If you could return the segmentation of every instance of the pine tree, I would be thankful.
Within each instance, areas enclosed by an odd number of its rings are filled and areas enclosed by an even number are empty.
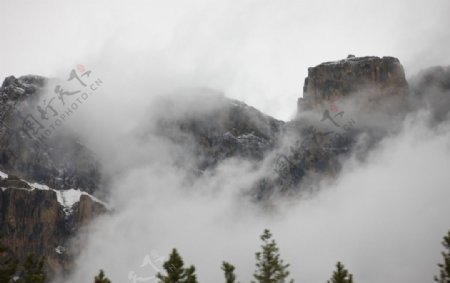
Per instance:
[[[23,271],[21,277],[18,281],[20,283],[41,283],[45,282],[45,278],[46,278],[44,271],[45,257],[38,258],[33,254],[29,254],[25,261],[23,265]]]
[[[447,235],[443,237],[442,245],[444,246],[445,250],[442,254],[444,261],[443,263],[438,264],[440,271],[439,276],[435,276],[434,279],[436,282],[443,283],[450,283],[450,230]]]
[[[280,259],[279,250],[275,242],[272,238],[272,233],[268,230],[266,228],[260,238],[263,242],[262,251],[255,254],[257,262],[256,265],[257,269],[253,275],[257,282],[262,283],[285,283],[289,274],[287,270],[290,264],[284,264],[282,259]],[[293,282],[293,279],[288,282]]]
[[[103,270],[100,270],[98,276],[95,277],[94,282],[95,283],[111,283],[111,282],[105,275]]]
[[[10,251],[4,246],[0,244],[0,282],[8,282],[12,279],[15,274],[17,270],[17,266],[19,261],[11,256]]]
[[[198,283],[195,273],[195,267],[191,266],[187,268],[184,268],[184,263],[181,257],[178,253],[176,249],[173,249],[170,255],[169,260],[164,263],[163,266],[167,274],[166,276],[158,272],[157,277],[160,283]]]
[[[330,281],[327,281],[327,283],[353,283],[353,276],[346,270],[344,266],[341,262],[337,262],[336,267],[336,271],[334,271],[332,277]]]
[[[197,280],[195,273],[195,267],[193,266],[188,267],[190,268],[185,269],[185,273],[184,280],[180,280],[180,282],[187,283],[198,283]]]
[[[225,280],[226,278],[226,283],[235,283],[236,281],[236,276],[234,272],[235,268],[233,265],[227,262],[223,262],[222,267],[223,272],[224,270]]]

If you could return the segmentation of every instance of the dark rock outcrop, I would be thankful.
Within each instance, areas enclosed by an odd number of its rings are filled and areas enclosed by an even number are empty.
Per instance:
[[[275,147],[284,123],[260,112],[256,109],[236,100],[226,98],[219,94],[208,91],[200,90],[193,99],[189,101],[181,99],[175,101],[168,99],[161,101],[164,105],[158,107],[165,109],[168,114],[158,120],[158,134],[168,137],[177,144],[183,145],[187,151],[191,151],[196,158],[196,167],[200,170],[211,169],[221,161],[233,157],[257,161],[262,160],[266,153]],[[185,110],[174,116],[170,115],[170,108],[174,105],[188,105]]]
[[[444,67],[438,66],[425,69],[420,72],[410,80],[412,97],[411,98],[413,106],[416,108],[424,107],[431,111],[434,122],[441,122],[449,118],[450,108],[450,66]]]
[[[272,170],[264,177],[256,183],[253,192],[253,196],[258,200],[270,200],[273,196],[280,197],[288,197],[294,194],[311,190],[318,177],[334,176],[340,171],[342,159],[350,152],[354,145],[356,133],[351,129],[347,132],[324,131],[301,121],[299,122],[290,122],[286,125],[284,135],[289,141],[286,145],[277,149],[275,154],[271,161]]]
[[[365,96],[370,100],[382,99],[391,96],[396,95],[405,96],[408,91],[408,85],[405,76],[404,70],[398,59],[393,57],[358,57],[351,56],[343,60],[323,63],[308,69],[308,76],[305,80],[303,90],[303,98],[298,99],[298,107],[299,111],[312,109],[325,106],[325,108],[327,103],[336,101],[353,94],[363,91]]]
[[[450,66],[434,66],[436,67],[431,67],[421,71],[413,80],[414,89],[413,90],[415,94],[422,95],[426,95],[427,91],[434,89],[442,91],[450,91]]]

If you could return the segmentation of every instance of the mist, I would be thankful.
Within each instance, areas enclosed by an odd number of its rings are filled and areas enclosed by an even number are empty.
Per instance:
[[[88,235],[82,235],[82,250],[74,273],[68,282],[87,282],[102,268],[113,281],[127,281],[131,270],[142,277],[154,275],[157,271],[140,267],[145,256],[156,254],[167,257],[172,248],[177,248],[188,264],[195,264],[200,282],[217,282],[222,280],[221,262],[225,260],[236,264],[239,281],[249,281],[254,270],[254,254],[259,248],[259,236],[264,228],[270,228],[280,246],[282,257],[289,263],[292,276],[298,282],[326,282],[336,261],[341,260],[354,273],[355,279],[362,282],[399,281],[424,282],[431,279],[437,269],[436,264],[440,259],[440,240],[448,229],[449,199],[447,164],[450,153],[450,129],[448,123],[432,129],[427,126],[428,113],[422,112],[408,116],[399,134],[384,139],[363,163],[356,158],[350,158],[344,164],[344,169],[336,180],[323,182],[318,193],[291,200],[280,199],[275,209],[268,212],[245,196],[250,186],[263,172],[248,162],[235,159],[227,160],[215,170],[187,183],[189,173],[172,163],[178,146],[159,140],[147,141],[146,147],[141,147],[137,155],[145,155],[146,161],[131,167],[123,167],[114,179],[109,202],[116,210],[110,215],[102,217],[92,224]],[[127,150],[132,154],[137,149]]]
[[[177,107],[176,101],[195,97],[198,88],[206,88],[226,97],[238,99],[278,119],[286,121],[294,118],[307,68],[326,61],[344,58],[349,54],[399,57],[409,77],[428,66],[450,64],[447,50],[450,43],[449,24],[450,2],[446,1],[321,1],[237,1],[225,2],[196,0],[155,2],[81,1],[66,3],[47,1],[36,3],[30,1],[0,2],[0,30],[3,36],[0,46],[0,76],[34,74],[66,79],[71,69],[81,63],[103,81],[102,88],[89,98],[61,129],[73,132],[98,156],[106,181],[102,189],[105,199],[113,212],[98,218],[72,241],[79,252],[73,272],[67,279],[56,278],[54,282],[90,282],[101,268],[113,282],[131,282],[130,272],[142,277],[154,276],[157,271],[141,265],[147,255],[167,258],[172,248],[177,248],[187,265],[195,264],[200,282],[219,282],[224,279],[220,267],[223,260],[234,263],[239,282],[250,282],[255,266],[254,254],[260,247],[259,236],[265,228],[271,229],[279,246],[282,258],[290,265],[291,277],[298,282],[324,282],[329,279],[336,262],[341,260],[359,282],[431,282],[440,260],[441,238],[448,230],[450,182],[447,166],[450,155],[450,126],[447,121],[430,126],[431,112],[426,107],[418,106],[419,111],[411,112],[361,160],[356,153],[342,161],[342,170],[336,177],[317,183],[315,192],[290,199],[278,199],[270,210],[247,197],[252,184],[271,170],[266,165],[272,154],[260,163],[233,158],[221,162],[215,169],[194,177],[191,171],[195,153],[154,133],[159,118],[178,118],[189,112],[202,113],[216,107],[206,100],[192,99],[186,108]],[[371,123],[390,129],[389,119],[375,120],[361,113],[355,118],[359,124]],[[158,100],[173,96],[174,107],[167,111],[158,107]],[[180,158],[186,163],[179,167]]]
[[[326,1],[284,1],[278,4],[267,1],[229,1],[225,2],[197,0],[188,2],[174,0],[161,2],[127,1],[79,1],[71,3],[43,0],[39,4],[32,1],[0,1],[0,31],[3,36],[0,47],[0,76],[34,74],[54,77],[77,64],[82,64],[95,70],[109,72],[113,70],[121,74],[121,80],[115,80],[114,84],[136,84],[143,80],[156,84],[162,79],[176,85],[185,84],[208,87],[221,90],[229,97],[239,99],[278,119],[287,120],[295,114],[295,101],[300,96],[307,68],[326,61],[344,58],[349,54],[360,56],[373,55],[398,57],[406,68],[408,77],[422,68],[434,65],[450,65],[450,57],[447,52],[450,36],[448,32],[450,5],[447,0],[419,1]]]
[[[258,164],[235,158],[225,160],[214,169],[193,178],[191,170],[195,159],[194,152],[157,134],[155,124],[161,119],[182,119],[186,113],[198,115],[216,111],[220,104],[214,99],[209,99],[204,95],[224,95],[213,91],[183,89],[178,92],[150,96],[147,110],[133,117],[137,120],[133,126],[117,129],[121,119],[111,121],[107,115],[101,118],[94,109],[106,102],[98,97],[93,97],[82,110],[83,115],[70,120],[71,126],[84,136],[86,144],[95,150],[103,162],[105,173],[111,180],[107,188],[109,193],[108,203],[114,208],[113,214],[101,217],[74,241],[74,245],[79,245],[80,253],[74,273],[63,282],[87,282],[102,268],[113,281],[130,281],[129,273],[145,278],[156,274],[156,270],[141,265],[148,254],[155,260],[163,256],[166,260],[171,248],[177,248],[187,264],[195,264],[200,282],[216,282],[222,280],[221,263],[224,259],[236,265],[238,278],[242,282],[249,281],[255,268],[254,254],[259,248],[259,236],[265,227],[271,229],[281,249],[282,258],[291,264],[290,271],[296,281],[326,282],[337,260],[343,261],[358,281],[368,282],[429,281],[437,271],[436,264],[440,261],[441,239],[448,229],[449,198],[447,165],[450,152],[450,126],[447,121],[438,124],[429,122],[434,118],[425,102],[414,111],[389,122],[379,113],[360,112],[360,104],[347,101],[343,106],[347,114],[356,120],[358,127],[376,127],[389,132],[373,147],[364,149],[365,158],[361,159],[358,151],[342,162],[342,171],[334,178],[322,178],[312,193],[307,192],[295,198],[275,198],[270,209],[252,200],[249,195],[253,183],[273,170],[267,163],[272,154]],[[162,107],[161,98],[172,107]],[[310,116],[311,121],[319,121],[320,116]],[[139,90],[147,92],[152,87],[146,87]],[[185,166],[178,165],[181,156]]]

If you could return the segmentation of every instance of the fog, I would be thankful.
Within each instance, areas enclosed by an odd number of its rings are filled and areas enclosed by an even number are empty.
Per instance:
[[[248,282],[255,268],[254,254],[259,248],[260,242],[258,238],[264,228],[271,228],[280,247],[282,256],[291,266],[292,277],[298,281],[324,282],[330,277],[336,261],[342,260],[354,275],[356,280],[367,282],[429,281],[437,271],[436,264],[440,261],[441,239],[448,229],[449,198],[447,164],[450,156],[450,127],[447,121],[439,124],[430,123],[433,117],[425,105],[407,115],[403,122],[390,124],[377,113],[360,112],[350,100],[344,105],[346,112],[356,120],[359,127],[379,127],[390,133],[361,159],[355,156],[343,161],[343,171],[334,179],[325,179],[317,185],[320,192],[296,198],[274,200],[275,206],[270,209],[252,201],[247,195],[253,183],[273,169],[237,159],[228,159],[212,171],[192,179],[189,161],[195,159],[192,152],[154,133],[154,125],[160,117],[182,119],[184,113],[206,113],[220,106],[188,89],[165,96],[174,104],[166,108],[160,106],[159,95],[152,96],[145,112],[129,116],[136,119],[135,123],[120,123],[123,116],[113,115],[113,101],[94,95],[70,122],[70,126],[83,135],[84,142],[96,151],[103,163],[105,172],[112,180],[106,189],[110,191],[108,202],[115,209],[111,215],[99,218],[76,242],[82,250],[73,275],[63,282],[87,282],[102,268],[113,281],[133,282],[128,276],[131,272],[139,277],[148,278],[157,272],[149,266],[140,267],[147,255],[154,255],[154,261],[161,256],[167,257],[172,248],[177,247],[187,263],[196,265],[200,282],[217,282],[223,280],[220,268],[223,259],[236,265],[240,282]],[[136,92],[142,95],[153,87],[137,87]],[[176,165],[181,155],[186,163],[186,167]],[[111,116],[102,114],[111,110]],[[319,121],[320,115],[311,117]],[[99,108],[106,109],[100,112],[94,110]]]
[[[282,258],[289,263],[292,277],[298,282],[324,282],[330,277],[336,261],[342,260],[358,282],[430,282],[440,260],[441,239],[448,229],[450,182],[447,166],[450,155],[450,126],[446,122],[429,127],[430,113],[425,109],[410,113],[394,134],[387,136],[362,161],[354,156],[343,162],[343,171],[333,180],[320,183],[318,193],[288,200],[280,199],[270,211],[245,196],[252,184],[267,172],[267,168],[248,161],[228,159],[214,170],[194,179],[186,168],[174,165],[181,156],[188,161],[194,159],[193,153],[152,133],[154,123],[160,117],[177,117],[183,111],[202,111],[212,106],[195,100],[191,107],[154,110],[155,100],[169,94],[190,95],[187,89],[206,87],[242,101],[278,119],[289,120],[294,116],[308,67],[327,61],[344,58],[349,54],[399,57],[409,77],[428,65],[450,65],[450,56],[446,53],[450,42],[449,23],[450,2],[446,1],[320,1],[228,1],[181,1],[147,2],[91,1],[63,2],[1,1],[0,14],[0,76],[34,74],[65,78],[74,66],[81,63],[103,81],[102,86],[64,126],[78,133],[84,143],[96,153],[108,178],[106,200],[114,210],[110,215],[100,217],[73,241],[80,251],[72,275],[54,282],[90,282],[101,268],[113,282],[131,282],[130,271],[142,278],[154,275],[155,271],[150,266],[140,267],[146,255],[167,257],[172,248],[177,248],[187,264],[195,264],[200,282],[221,282],[223,278],[220,266],[223,259],[235,264],[239,282],[249,282],[255,267],[254,253],[260,248],[259,236],[265,227],[271,229],[280,248]]]
[[[350,54],[361,56],[371,55],[399,57],[410,76],[425,66],[450,64],[447,48],[450,42],[450,36],[448,32],[450,4],[447,0],[434,0],[430,2],[401,0],[397,1],[302,1],[286,0],[281,3],[268,1],[229,1],[225,2],[200,0],[188,1],[79,1],[68,3],[44,0],[37,3],[33,1],[4,1],[0,2],[0,30],[2,37],[0,48],[0,78],[13,74],[17,76],[32,73],[53,77],[79,63],[91,67],[98,63],[106,67],[105,72],[113,69],[134,77],[132,82],[121,79],[121,83],[130,85],[143,80],[154,84],[164,78],[175,84],[192,84],[219,89],[229,96],[243,101],[279,119],[288,120],[295,111],[295,101],[300,96],[307,68],[325,61],[341,59]],[[146,69],[145,73],[138,74],[137,69]]]
[[[70,282],[88,282],[102,267],[113,281],[130,282],[127,275],[132,271],[143,279],[157,273],[149,267],[140,267],[145,256],[156,254],[167,257],[172,247],[177,247],[187,263],[196,265],[200,282],[220,282],[223,278],[220,270],[221,260],[227,260],[236,265],[239,281],[248,283],[255,268],[254,252],[258,250],[260,242],[258,237],[264,228],[271,228],[280,246],[282,258],[291,264],[292,277],[299,282],[325,282],[329,277],[336,261],[342,260],[354,274],[356,280],[363,282],[400,281],[429,282],[437,270],[436,263],[440,261],[440,240],[448,228],[450,178],[447,172],[447,166],[450,155],[450,129],[447,123],[433,129],[428,128],[426,111],[408,116],[398,135],[384,139],[363,163],[354,158],[347,160],[339,177],[332,182],[322,182],[320,193],[293,200],[279,200],[274,210],[267,210],[243,196],[253,182],[263,173],[247,162],[231,159],[223,163],[212,174],[206,174],[192,182],[187,182],[188,172],[172,164],[178,146],[156,138],[137,149],[132,147],[123,149],[127,153],[113,164],[121,164],[126,156],[131,160],[145,161],[122,167],[111,187],[110,204],[116,209],[112,215],[98,218],[88,236],[82,235],[83,249]]]

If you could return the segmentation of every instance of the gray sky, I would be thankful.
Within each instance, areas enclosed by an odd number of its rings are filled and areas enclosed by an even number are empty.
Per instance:
[[[296,100],[300,95],[307,68],[326,61],[344,58],[349,54],[382,56],[389,55],[400,57],[409,75],[421,68],[432,65],[450,64],[449,46],[450,2],[446,0],[416,1],[407,0],[391,1],[332,0],[234,1],[109,1],[14,1],[0,0],[0,77],[33,73],[48,76],[57,76],[77,63],[107,71],[114,69],[118,72],[134,74],[140,79],[157,83],[162,73],[187,86],[205,86],[220,89],[228,96],[242,100],[259,109],[280,119],[289,119],[295,111]]]

